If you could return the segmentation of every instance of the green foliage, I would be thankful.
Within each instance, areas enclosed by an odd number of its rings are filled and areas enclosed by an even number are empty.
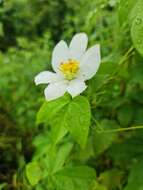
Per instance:
[[[141,159],[140,161],[139,161],[135,164],[134,165],[131,169],[129,176],[128,183],[126,187],[125,186],[124,190],[142,190],[143,188],[143,181],[142,183],[143,171],[142,172],[143,163]]]
[[[96,176],[96,174],[94,170],[93,169],[86,166],[79,166],[77,167],[72,167],[66,168],[58,172],[55,177],[57,188],[57,190],[64,190],[68,189],[75,190],[85,190],[90,188],[91,182],[95,180]]]
[[[132,24],[131,33],[132,39],[135,47],[139,52],[139,53],[143,55],[143,43],[141,39],[143,39],[143,32],[142,34],[143,28],[143,22],[142,17],[143,19],[143,13],[140,13],[139,15],[138,13]],[[142,7],[143,9],[143,6]]]
[[[91,114],[90,113],[90,108],[88,100],[85,97],[79,96],[75,98],[74,98],[69,105],[67,112],[67,116],[66,118],[68,129],[69,130],[71,134],[74,138],[81,146],[82,147],[84,147],[86,144],[88,133],[89,132],[90,118]]]
[[[143,166],[142,160],[143,156],[143,130],[141,129],[143,125],[143,0],[123,0],[57,0],[53,1],[47,0],[6,0],[0,2],[0,189],[5,190],[13,189],[18,190],[135,190],[143,190],[143,184],[142,180],[143,176],[142,170]],[[92,79],[86,82],[88,87],[86,91],[78,97],[72,98],[67,94],[60,98],[49,102],[44,100],[44,96],[42,92],[45,86],[36,87],[34,83],[34,78],[36,74],[44,70],[51,70],[51,55],[54,45],[61,39],[69,41],[75,32],[87,32],[89,39],[89,46],[99,43],[101,47],[102,55],[102,61],[98,72]],[[135,130],[135,126],[140,128]]]
[[[37,184],[42,177],[43,174],[42,169],[41,170],[37,162],[32,162],[30,163],[26,166],[26,174],[29,181],[32,186]]]
[[[88,100],[84,97],[80,96],[77,97],[72,100],[70,100],[70,96],[66,95],[61,98],[49,102],[45,102],[41,108],[40,109],[37,116],[37,123],[45,122],[46,124],[50,124],[52,128],[52,137],[54,142],[56,143],[69,131],[75,140],[83,147],[85,146],[87,139],[90,122],[90,108]]]
[[[115,121],[104,120],[96,127],[100,128],[98,130],[94,130],[92,136],[93,134],[93,140],[94,154],[96,157],[105,151],[112,143],[117,138],[117,134],[115,133],[106,133],[106,130],[109,129],[109,130],[114,128],[118,127],[117,123],[113,122]],[[105,133],[103,133],[104,131],[105,129]]]

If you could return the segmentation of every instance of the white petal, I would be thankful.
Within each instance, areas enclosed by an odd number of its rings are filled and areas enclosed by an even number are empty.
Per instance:
[[[75,35],[72,39],[69,47],[70,51],[70,55],[72,59],[75,59],[80,60],[83,55],[84,54],[87,47],[88,39],[87,35],[84,33],[79,33]]]
[[[44,91],[45,96],[47,100],[53,100],[58,98],[64,95],[67,89],[67,83],[64,81],[60,81],[62,82],[53,83],[49,84]]]
[[[78,95],[86,89],[87,87],[84,81],[83,81],[79,79],[75,79],[70,82],[68,87],[67,90],[72,96],[73,97],[77,96]]]
[[[80,72],[85,79],[86,80],[87,80],[93,77],[96,73],[99,67],[101,59],[100,50],[100,46],[98,45],[96,45],[94,46],[87,50],[87,51],[83,57],[82,61],[81,62]]]
[[[54,71],[58,72],[59,70],[59,66],[61,63],[62,62],[67,61],[69,58],[69,50],[67,45],[65,41],[60,41],[55,47],[52,54],[52,66],[54,70]]]
[[[55,73],[48,71],[45,71],[41,72],[36,76],[34,80],[36,84],[36,85],[43,84],[47,84],[52,82],[56,82],[57,81],[62,80],[62,77],[59,75]]]

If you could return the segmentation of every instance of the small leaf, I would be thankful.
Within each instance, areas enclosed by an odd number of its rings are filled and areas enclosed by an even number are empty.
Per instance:
[[[43,175],[42,173],[43,173],[38,163],[34,161],[34,162],[29,163],[26,167],[26,175],[31,185],[34,186],[35,185],[42,179]]]
[[[68,107],[66,119],[67,125],[70,132],[73,137],[81,147],[84,147],[87,141],[87,139],[89,128],[91,115],[89,102],[88,101],[86,98],[82,96],[77,96],[79,97],[74,98],[70,103]]]

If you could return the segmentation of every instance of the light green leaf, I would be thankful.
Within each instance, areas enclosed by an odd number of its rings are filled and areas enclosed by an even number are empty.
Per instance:
[[[37,114],[37,124],[43,123],[47,123],[49,124],[50,122],[59,111],[66,105],[70,102],[70,96],[66,94],[64,96],[55,100],[51,101],[47,102],[49,101],[44,102],[44,103],[41,107],[38,113]]]
[[[134,46],[139,53],[143,56],[143,11],[139,14],[137,14],[137,15],[133,21],[131,29],[131,35]],[[142,8],[143,10],[143,5]]]
[[[40,109],[37,115],[37,123],[43,123],[50,124],[52,128],[51,136],[52,136],[53,143],[58,143],[63,136],[67,133],[67,129],[65,120],[66,112],[67,107],[66,106],[70,101],[70,96],[66,94],[66,95],[56,100],[51,101],[49,102],[45,102]]]
[[[28,179],[28,180],[32,186],[36,185],[42,178],[43,177],[43,173],[38,163],[38,162],[35,161],[30,163],[26,166],[26,175]]]
[[[51,130],[51,135],[53,143],[56,144],[60,141],[60,138],[61,140],[63,136],[64,137],[68,131],[68,129],[66,119],[68,105],[65,106],[60,110],[59,111],[55,116],[51,122],[52,123],[50,123],[52,127]]]
[[[64,168],[64,169],[59,171],[55,176],[56,183],[57,187],[57,190],[65,190],[69,189],[72,190],[86,190],[90,187],[92,182],[96,179],[96,174],[95,170],[87,166],[79,166],[77,167],[72,167]]]
[[[56,155],[56,160],[55,158],[54,164],[53,173],[57,172],[58,170],[62,169],[63,166],[66,160],[66,159],[68,156],[73,146],[73,144],[71,143],[67,143],[63,145],[62,145]]]
[[[141,0],[136,0],[138,1],[131,0],[135,2],[133,3],[134,5],[130,13],[129,18],[129,22],[132,23],[132,22],[138,15],[143,14],[143,1]]]
[[[90,123],[91,114],[90,107],[88,100],[84,97],[83,96],[79,96],[75,98],[70,102],[70,103],[68,107],[66,119],[67,125],[70,132],[73,137],[81,147],[84,147],[86,145],[88,134]]]
[[[81,146],[82,147],[84,147],[86,143],[89,129],[91,112],[90,114],[90,106],[88,101],[85,97],[81,96],[79,96],[71,100],[68,95],[63,97],[57,100],[49,102],[45,102],[38,113],[37,118],[37,123],[45,122],[50,124],[52,128],[52,139],[54,144],[58,143],[61,138],[69,131],[73,137]]]

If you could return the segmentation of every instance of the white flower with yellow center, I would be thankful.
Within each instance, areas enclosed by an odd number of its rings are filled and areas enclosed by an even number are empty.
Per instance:
[[[44,71],[40,73],[35,77],[35,81],[36,85],[41,84],[49,84],[46,88],[44,92],[45,96],[47,100],[52,100],[58,98],[62,96],[67,92],[73,97],[77,96],[78,95],[85,90],[87,86],[86,87],[85,81],[88,80],[94,76],[98,69],[100,64],[100,47],[99,45],[95,45],[90,48],[86,51],[88,40],[88,36],[84,33],[77,33],[72,39],[68,48],[66,41],[60,41],[55,47],[53,51],[52,58],[52,64],[53,70],[56,72]]]

